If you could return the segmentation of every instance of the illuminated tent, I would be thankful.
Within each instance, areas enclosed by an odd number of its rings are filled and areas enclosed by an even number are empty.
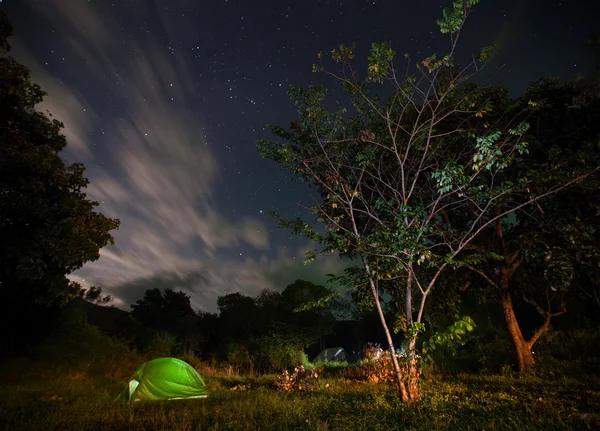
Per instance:
[[[314,358],[313,362],[342,362],[346,361],[350,359],[345,350],[341,347],[336,347],[334,348],[327,348],[322,351],[318,356]]]
[[[158,358],[143,364],[135,371],[127,386],[118,397],[125,403],[143,400],[171,400],[180,399],[203,398],[207,396],[206,386],[202,378],[192,366],[181,360],[174,358]]]

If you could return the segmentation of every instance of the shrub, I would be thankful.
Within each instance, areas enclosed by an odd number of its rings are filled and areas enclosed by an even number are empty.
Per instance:
[[[281,343],[273,337],[266,336],[260,338],[256,350],[256,364],[259,370],[263,372],[271,372],[285,369],[289,369],[300,366],[309,366],[308,358],[301,349],[293,345]]]
[[[591,373],[600,374],[600,329],[578,329],[569,331],[557,331],[549,330],[538,342],[534,348],[537,363],[536,368],[539,373],[553,375],[581,376]]]
[[[175,337],[171,334],[167,332],[156,332],[154,335],[146,352],[146,356],[150,359],[158,358],[172,355],[173,349],[177,346],[177,341]]]
[[[356,374],[371,383],[393,383],[396,381],[396,377],[391,357],[388,351],[378,357],[378,359],[370,359],[363,361],[356,367],[358,372]],[[402,373],[407,373],[408,371],[407,364],[403,357],[397,355],[398,362]]]
[[[436,369],[443,372],[466,372],[499,373],[505,368],[514,366],[515,361],[511,343],[508,335],[505,330],[489,325],[479,324],[475,329],[468,337],[466,343],[462,346],[456,349],[447,349],[443,348],[437,349],[434,355],[434,364]]]
[[[114,377],[120,377],[129,374],[143,359],[123,341],[106,335],[96,327],[89,324],[80,306],[75,304],[67,306],[62,312],[55,327],[50,333],[49,337],[35,349],[34,356],[39,366],[45,367],[49,364],[54,371],[58,373],[64,372],[85,373],[97,374]]]
[[[229,363],[237,369],[241,373],[247,373],[252,374],[254,371],[254,359],[247,347],[242,345],[234,344],[228,354],[228,359]]]
[[[311,391],[311,384],[313,380],[318,378],[318,374],[315,368],[305,370],[304,366],[294,368],[293,374],[287,371],[289,370],[283,370],[281,374],[277,378],[275,384],[276,388],[287,392],[294,391]]]

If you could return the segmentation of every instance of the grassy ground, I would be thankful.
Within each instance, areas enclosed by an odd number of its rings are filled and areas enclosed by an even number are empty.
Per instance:
[[[275,376],[248,378],[206,377],[211,394],[208,399],[141,403],[125,406],[112,402],[125,384],[126,379],[90,378],[80,373],[61,377],[40,379],[22,378],[0,385],[0,429],[11,430],[280,430],[292,429],[313,430],[481,430],[485,429],[512,430],[542,429],[547,430],[600,429],[600,383],[595,380],[580,381],[565,379],[542,380],[536,377],[518,377],[462,375],[424,380],[422,386],[423,402],[411,407],[400,404],[392,386],[345,381],[339,378],[318,378],[311,392],[285,393],[274,389]]]

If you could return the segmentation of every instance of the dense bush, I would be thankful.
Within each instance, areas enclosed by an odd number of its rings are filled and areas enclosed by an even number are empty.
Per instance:
[[[247,346],[237,343],[231,343],[229,347],[228,356],[228,361],[231,366],[235,367],[238,372],[247,374],[251,374],[255,372],[254,357],[250,352]]]
[[[257,366],[261,372],[279,372],[283,370],[307,365],[307,359],[301,349],[293,345],[280,343],[276,338],[265,336],[260,339],[257,346]]]
[[[125,341],[110,337],[89,323],[79,304],[73,303],[64,308],[49,337],[33,351],[32,357],[35,362],[49,366],[58,373],[73,370],[98,375],[120,376],[129,374],[143,360],[138,353],[131,349]]]
[[[149,345],[146,351],[146,356],[150,359],[162,357],[171,356],[174,350],[177,345],[177,340],[174,336],[167,332],[156,332]]]
[[[600,376],[600,329],[577,329],[569,331],[548,331],[536,345],[535,350],[537,362],[537,371],[543,374],[572,376],[585,376],[592,373]]]
[[[497,373],[508,366],[512,366],[514,362],[511,344],[504,330],[490,325],[478,325],[474,331],[466,335],[463,342],[458,345],[441,345],[428,355],[427,361],[424,365],[424,371],[428,374],[439,372],[448,373],[468,372]]]

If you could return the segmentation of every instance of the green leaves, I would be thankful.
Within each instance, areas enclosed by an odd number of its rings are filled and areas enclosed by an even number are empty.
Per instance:
[[[313,262],[314,262],[315,259],[318,253],[316,251],[312,250],[305,253],[305,259],[303,260],[303,264],[306,266]]]
[[[482,63],[490,60],[496,53],[498,49],[498,45],[496,44],[490,44],[481,48],[480,52],[476,57],[477,60]]]
[[[563,291],[568,290],[575,276],[573,262],[568,251],[557,247],[548,252],[545,257],[546,265],[544,272],[544,278],[549,282],[551,290],[556,291]]]
[[[339,50],[333,49],[331,53],[332,59],[337,62],[347,63],[355,58],[354,50],[356,46],[354,42],[353,44],[349,46],[342,44],[340,45]]]
[[[295,313],[317,309],[321,309],[329,305],[335,298],[344,296],[342,292],[332,292],[316,300],[308,301],[302,304],[293,310]]]
[[[438,70],[444,66],[448,67],[452,66],[453,58],[449,55],[444,56],[441,60],[436,60],[436,55],[435,53],[421,62],[417,63],[417,68],[421,70],[423,66],[426,67],[428,74]]]
[[[473,161],[472,170],[476,171],[482,169],[489,171],[493,168],[503,169],[508,166],[508,159],[502,158],[503,152],[500,148],[494,145],[499,139],[502,133],[501,131],[497,130],[485,136],[476,138],[476,145],[477,153],[473,155]]]
[[[368,58],[368,67],[367,82],[373,82],[382,83],[384,79],[388,77],[391,69],[391,63],[396,55],[395,51],[390,48],[387,43],[380,43],[382,44],[373,43]]]
[[[419,333],[421,333],[425,332],[426,328],[424,323],[420,322],[413,322],[412,324],[408,326],[407,330],[408,336],[412,339],[416,338]]]
[[[518,136],[523,134],[529,130],[530,126],[528,122],[522,121],[515,128],[511,129],[508,130],[508,133],[513,136]]]
[[[470,8],[479,3],[479,0],[455,0],[451,8],[444,8],[442,13],[443,17],[436,22],[440,28],[440,32],[444,34],[449,33],[454,33],[458,31],[462,25]]]
[[[466,185],[469,181],[467,176],[465,176],[464,170],[464,166],[458,164],[454,162],[449,162],[443,170],[434,172],[431,173],[431,177],[436,183],[439,193],[442,194],[446,193],[452,190],[455,184],[461,186]]]
[[[423,343],[422,349],[422,353],[428,360],[433,361],[433,356],[432,355],[435,350],[441,347],[444,347],[454,349],[466,343],[468,335],[471,332],[475,329],[476,325],[472,318],[469,316],[464,316],[445,329],[445,330],[434,333],[430,338]]]

